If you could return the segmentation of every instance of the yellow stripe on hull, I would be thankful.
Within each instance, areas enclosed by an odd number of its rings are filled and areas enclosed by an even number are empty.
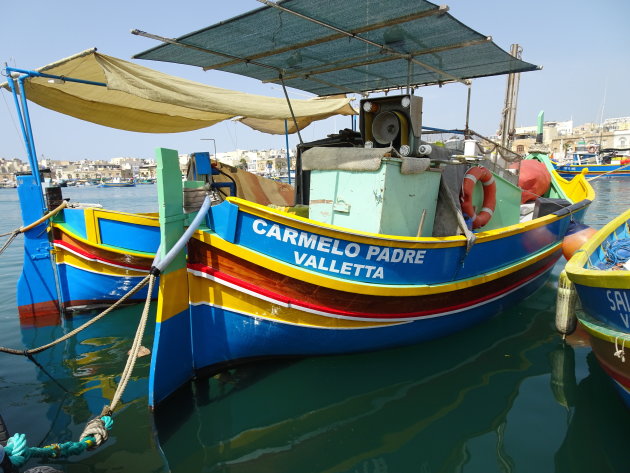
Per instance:
[[[189,270],[189,282],[191,305],[207,304],[223,308],[232,311],[281,323],[319,328],[336,329],[356,329],[388,326],[407,322],[379,322],[360,320],[351,320],[311,313],[291,307],[275,303],[260,296],[258,297],[219,283],[206,277],[194,275]]]
[[[143,277],[147,275],[149,271],[147,270],[141,270],[131,269],[115,265],[114,263],[107,263],[99,261],[94,261],[78,255],[57,246],[55,252],[57,264],[66,264],[90,272],[114,276],[136,276]]]
[[[56,228],[76,240],[93,247],[96,249],[106,250],[115,253],[139,257],[153,258],[155,253],[143,252],[101,244],[99,239],[87,239],[70,230],[65,224],[53,223],[52,227]]]
[[[187,271],[185,267],[166,273],[160,275],[157,311],[156,318],[156,322],[161,323],[189,309],[188,299],[186,295],[188,291]],[[166,298],[164,294],[170,294]]]

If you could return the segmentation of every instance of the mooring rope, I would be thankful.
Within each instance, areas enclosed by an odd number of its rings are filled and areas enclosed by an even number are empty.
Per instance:
[[[41,448],[37,447],[28,447],[25,434],[17,433],[10,438],[4,450],[10,461],[15,467],[21,467],[31,458],[60,458],[80,454],[87,450],[96,448],[107,440],[113,423],[112,414],[119,402],[131,377],[138,355],[147,323],[156,275],[150,274],[141,282],[116,303],[98,316],[100,318],[117,306],[123,299],[128,297],[148,283],[149,285],[144,307],[126,364],[115,392],[109,405],[104,406],[100,415],[88,421],[77,442],[72,441],[59,444],[52,444]],[[70,332],[65,336],[52,343],[40,348],[40,351],[73,335],[87,327],[88,322],[77,329]],[[94,318],[90,322],[91,324],[98,319]]]
[[[71,331],[59,338],[45,345],[36,348],[24,350],[19,350],[0,346],[0,352],[11,354],[28,356],[39,353],[68,339],[95,323],[118,307],[130,297],[137,292],[148,283],[149,283],[153,275],[149,274],[133,288],[119,299],[119,300],[99,314],[82,325]],[[152,291],[148,293],[149,297]]]
[[[38,353],[67,339],[91,325],[110,312],[148,283],[149,284],[145,304],[125,367],[121,375],[118,385],[109,405],[104,406],[100,415],[90,420],[81,435],[79,442],[68,442],[61,444],[53,444],[40,448],[27,446],[25,434],[16,434],[9,439],[4,450],[10,461],[15,466],[20,467],[30,458],[34,457],[45,458],[59,458],[82,453],[86,450],[96,448],[108,439],[108,432],[113,425],[112,414],[117,407],[131,377],[141,345],[148,318],[155,279],[183,248],[196,229],[204,219],[211,204],[210,198],[206,196],[203,205],[189,227],[163,258],[159,249],[153,262],[150,274],[114,304],[100,314],[76,329],[48,344],[37,348],[23,351],[8,348],[0,347],[0,352],[29,356]],[[39,224],[35,222],[31,227]]]
[[[68,207],[68,201],[63,201],[60,205],[40,218],[34,222],[26,226],[20,227],[11,231],[6,233],[0,234],[0,237],[11,235],[17,235],[21,233],[24,233],[29,230],[44,222],[58,213],[63,209]]]
[[[106,409],[109,416],[115,409],[125,389],[133,371],[148,319],[151,297],[155,280],[155,276],[152,274],[149,275],[149,287],[143,311],[130,352],[129,356],[121,377],[120,381],[109,406],[105,406],[104,413]]]

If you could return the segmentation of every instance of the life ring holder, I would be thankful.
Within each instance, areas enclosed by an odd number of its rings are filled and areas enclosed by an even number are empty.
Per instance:
[[[462,210],[468,217],[472,218],[472,228],[475,229],[485,226],[492,218],[496,205],[496,183],[493,174],[486,168],[482,166],[476,166],[470,168],[466,173],[463,181],[460,201]],[[478,214],[476,212],[472,202],[474,187],[478,180],[483,184],[484,195],[482,208]]]

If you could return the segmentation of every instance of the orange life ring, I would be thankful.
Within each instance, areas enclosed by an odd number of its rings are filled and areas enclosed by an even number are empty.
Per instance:
[[[481,166],[477,166],[469,169],[466,173],[463,180],[461,198],[460,197],[462,211],[473,220],[472,227],[474,229],[482,227],[490,221],[493,215],[496,205],[496,183],[493,174],[486,168]],[[481,182],[483,186],[484,194],[483,202],[481,211],[477,214],[472,203],[473,190],[477,181]]]

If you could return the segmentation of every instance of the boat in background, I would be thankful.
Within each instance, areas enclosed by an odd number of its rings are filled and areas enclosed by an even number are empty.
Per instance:
[[[115,188],[128,187],[135,187],[136,183],[133,179],[129,180],[121,180],[105,181],[101,181],[98,186],[99,187],[111,187]]]
[[[601,176],[616,177],[625,177],[630,176],[630,158],[627,154],[630,149],[626,148],[615,148],[599,149],[599,146],[592,144],[587,146],[584,142],[580,142],[577,146],[575,151],[569,154],[568,159],[565,159],[561,162],[553,161],[554,166],[559,175],[566,178],[570,178],[579,174],[583,174],[590,178]]]
[[[580,301],[582,310],[577,312],[578,320],[590,334],[592,349],[604,371],[609,375],[627,406],[630,407],[630,352],[626,361],[626,350],[630,348],[630,209],[604,226],[575,253],[568,262],[565,269],[567,275],[574,286]]]

